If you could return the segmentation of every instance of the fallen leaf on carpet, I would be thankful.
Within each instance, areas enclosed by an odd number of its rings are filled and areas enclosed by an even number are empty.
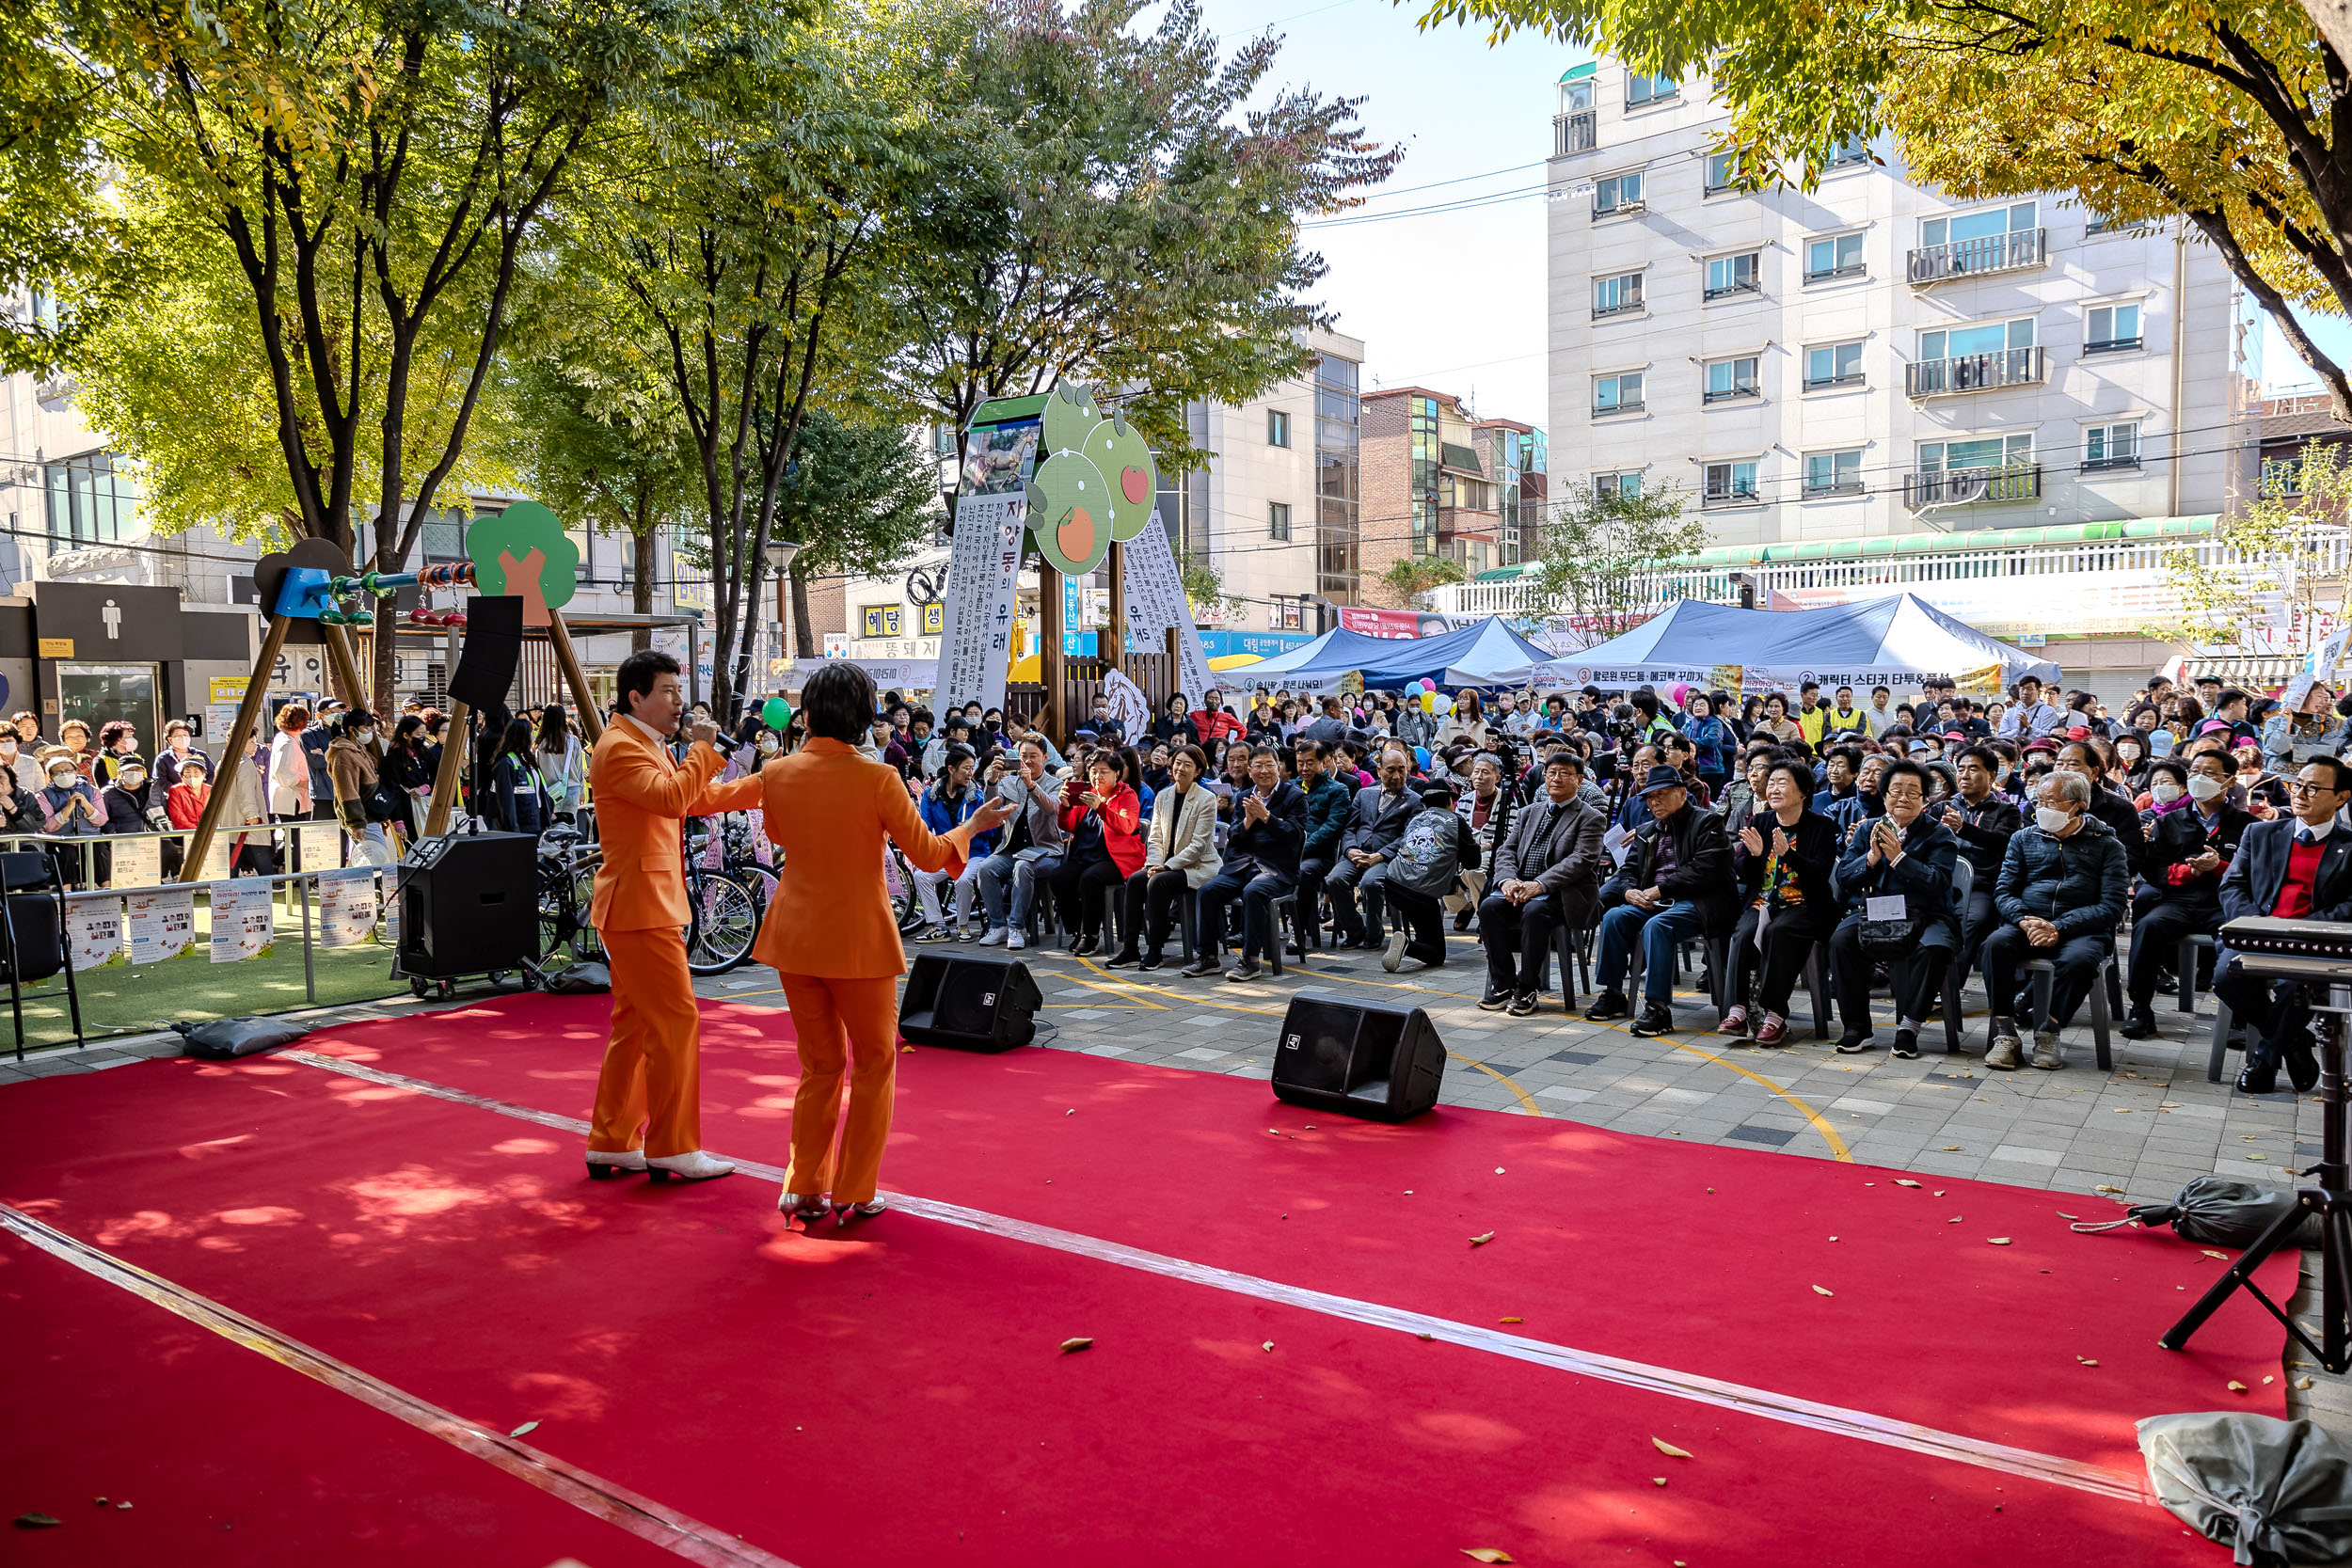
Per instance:
[[[35,1512],[23,1514],[17,1517],[14,1522],[17,1527],[24,1528],[42,1528],[57,1527],[61,1522],[56,1518],[41,1513]]]
[[[2078,1363],[2083,1366],[2096,1368],[2099,1364],[2095,1358],[2086,1358],[2077,1356]]]
[[[1074,1115],[1074,1108],[1072,1108],[1066,1111],[1066,1116],[1070,1116]]]
[[[2227,1260],[2228,1254],[2211,1249],[2203,1249],[2201,1255],[2206,1257],[2223,1260]]]
[[[1835,1296],[1833,1291],[1817,1284],[1810,1287],[1815,1292],[1825,1297]]]
[[[1274,1341],[1263,1341],[1261,1348],[1265,1352],[1270,1354],[1275,1350]]]
[[[1065,1354],[1090,1348],[1093,1342],[1090,1337],[1080,1337],[1067,1339],[1060,1344],[1060,1352]]]
[[[2228,1390],[2235,1392],[2244,1392],[2249,1391],[2249,1386],[2240,1381],[2232,1380],[2227,1385]]]
[[[127,1500],[119,1502],[115,1505],[118,1510],[128,1510],[133,1507],[132,1503]]]
[[[1988,1238],[1988,1244],[2003,1246],[2011,1244],[2011,1238],[2006,1237]]]
[[[1655,1448],[1661,1452],[1670,1457],[1688,1459],[1693,1457],[1690,1452],[1654,1436],[1651,1440]]]
[[[902,1053],[912,1053],[915,1048],[910,1045],[900,1047]]]
[[[1509,1316],[1499,1319],[1500,1323],[1513,1324],[1524,1323],[1524,1318],[1519,1316]]]
[[[1415,1338],[1421,1340],[1429,1341],[1434,1339],[1434,1335],[1426,1332],[1417,1332]]]
[[[2057,1212],[2059,1217],[2066,1218],[2072,1221],[2079,1221],[2079,1216],[2063,1212]]]
[[[1516,1561],[1508,1553],[1497,1548],[1462,1548],[1462,1554],[1483,1563],[1495,1564],[1507,1564]]]
[[[1505,1174],[1505,1168],[1497,1166],[1494,1173],[1499,1175]]]
[[[1653,1479],[1656,1484],[1661,1487],[1667,1485],[1667,1479],[1663,1477],[1655,1477]]]
[[[1836,1236],[1830,1236],[1827,1240],[1832,1243],[1836,1242],[1839,1239]]]
[[[1933,1196],[1945,1196],[1945,1190],[1934,1190]]]
[[[1923,1183],[1908,1179],[1897,1179],[1895,1185],[1915,1189],[1920,1187]]]
[[[1947,1221],[1947,1224],[1960,1224],[1965,1216],[1954,1216],[1950,1219]]]
[[[1315,1130],[1315,1124],[1304,1124],[1303,1130],[1311,1131]]]
[[[1487,1243],[1494,1238],[1495,1232],[1490,1231],[1486,1233],[1470,1238],[1470,1244],[1474,1247]]]
[[[2262,1380],[2264,1385],[2267,1386],[2275,1381],[2275,1376],[2271,1375],[2265,1375]]]
[[[536,1420],[531,1420],[523,1423],[511,1431],[510,1436],[520,1437],[535,1430],[541,1424]]]

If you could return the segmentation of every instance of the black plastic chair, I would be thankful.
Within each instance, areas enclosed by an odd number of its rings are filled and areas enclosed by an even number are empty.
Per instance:
[[[21,989],[25,983],[38,982],[64,972],[75,1045],[79,1048],[87,1044],[66,933],[63,885],[49,856],[40,851],[0,851],[0,966],[5,966],[9,990],[18,1060],[25,1053]]]

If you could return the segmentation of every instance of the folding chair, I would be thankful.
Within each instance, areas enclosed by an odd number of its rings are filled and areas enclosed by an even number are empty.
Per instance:
[[[50,856],[40,851],[0,851],[0,964],[7,970],[18,1060],[25,1053],[21,989],[24,983],[40,981],[64,972],[75,1045],[79,1048],[87,1044],[66,933],[63,887]]]

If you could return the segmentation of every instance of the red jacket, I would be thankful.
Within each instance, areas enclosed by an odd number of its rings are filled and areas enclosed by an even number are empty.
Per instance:
[[[1192,711],[1191,719],[1203,747],[1211,747],[1227,738],[1241,738],[1246,729],[1242,721],[1227,711],[1203,709]]]
[[[1065,833],[1071,833],[1090,810],[1098,812],[1103,828],[1105,849],[1123,877],[1131,877],[1143,868],[1147,849],[1140,831],[1141,812],[1139,797],[1132,787],[1121,783],[1099,807],[1083,806],[1073,800],[1063,806],[1059,820]]]

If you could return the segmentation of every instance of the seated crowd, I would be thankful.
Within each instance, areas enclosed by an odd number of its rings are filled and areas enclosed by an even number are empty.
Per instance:
[[[1523,1017],[1538,1010],[1553,957],[1589,940],[1597,995],[1584,1016],[1665,1034],[1681,951],[1696,942],[1723,971],[1721,1034],[1768,1047],[1787,1039],[1797,989],[1834,997],[1845,1053],[1877,1045],[1872,992],[1885,994],[1893,1053],[1915,1057],[1955,988],[1978,974],[1991,1001],[1990,1068],[2061,1067],[2060,1033],[2120,964],[2127,1037],[2153,1035],[2155,994],[2176,984],[2185,942],[2245,912],[2352,919],[2352,832],[2334,832],[2352,789],[2344,709],[2326,686],[2297,682],[2277,705],[2217,684],[2192,692],[2159,681],[2117,721],[2088,692],[2058,693],[2028,678],[2000,701],[1978,702],[1945,683],[1904,704],[1880,687],[1859,706],[1850,687],[1736,700],[1726,692],[1573,692],[1433,704],[1412,693],[1188,705],[1179,696],[1132,735],[1100,705],[1066,755],[1015,716],[972,704],[941,725],[901,705],[877,717],[873,752],[905,773],[935,832],[963,820],[992,793],[1024,808],[960,872],[916,876],[926,938],[1025,947],[1045,896],[1072,951],[1120,967],[1160,969],[1180,931],[1192,957],[1183,974],[1250,980],[1279,943],[1380,950],[1384,969],[1447,962],[1446,926],[1477,931],[1488,970],[1480,1006]],[[2314,1068],[2293,999],[2240,979],[2232,955],[2207,949],[2217,990],[2255,1032],[2241,1086],[2266,1091],[2283,1064],[2299,1085]]]

